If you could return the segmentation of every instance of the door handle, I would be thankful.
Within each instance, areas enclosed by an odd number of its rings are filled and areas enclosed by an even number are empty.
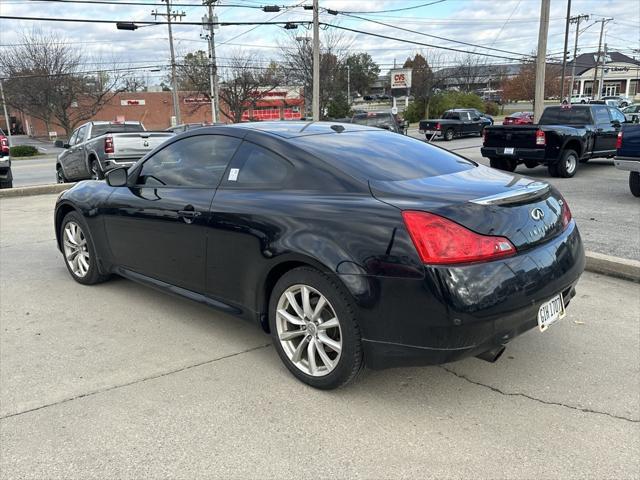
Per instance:
[[[192,205],[188,205],[182,210],[177,211],[177,215],[181,218],[187,223],[192,223],[195,218],[201,216],[201,212],[195,211],[195,209]]]

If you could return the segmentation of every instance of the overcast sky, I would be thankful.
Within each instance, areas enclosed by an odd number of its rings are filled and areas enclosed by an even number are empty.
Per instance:
[[[321,14],[321,21],[355,29],[436,45],[519,58],[517,54],[529,54],[536,49],[539,24],[540,0],[444,0],[439,3],[403,11],[357,14],[365,18],[455,40],[501,49],[512,53],[499,53],[426,37],[343,15]],[[168,31],[165,25],[152,26],[132,31],[118,31],[112,24],[95,24],[25,21],[0,19],[0,45],[4,48],[19,41],[19,31],[35,26],[56,31],[70,43],[88,52],[99,53],[104,61],[115,59],[124,66],[137,66],[169,63]],[[606,42],[610,48],[640,59],[640,0],[572,0],[572,15],[588,14],[592,17],[580,27],[589,27],[580,35],[579,52],[596,51],[600,25],[593,22],[606,16],[614,18],[606,27]],[[51,18],[107,19],[133,21],[150,21],[152,9],[166,10],[159,0],[134,0],[145,2],[150,6],[65,4],[43,1],[15,0],[0,0],[0,15],[33,16]],[[233,55],[259,55],[263,60],[278,59],[281,49],[289,40],[287,34],[280,26],[264,25],[256,28],[245,26],[224,26],[216,30],[217,54],[221,65]],[[405,44],[400,42],[345,32],[344,40],[353,52],[368,51],[386,72],[396,59],[400,63],[420,49],[428,55],[438,52],[441,63],[454,63],[461,54]],[[262,2],[258,0],[218,0],[215,12],[221,22],[284,20],[312,20],[311,12],[296,7],[280,13],[266,13],[259,9],[231,7],[231,5],[259,6],[268,4],[289,5],[311,4],[311,0],[275,0]],[[320,0],[321,7],[347,12],[376,12],[426,4],[429,0]],[[552,0],[551,7],[548,52],[559,55],[562,50],[567,0]],[[206,42],[200,38],[201,30],[198,26],[176,26],[174,30],[176,49],[181,54],[200,49],[206,50]],[[198,22],[206,12],[198,0],[173,1],[173,9],[186,13],[183,21]],[[167,72],[145,72],[141,73],[154,83]],[[303,27],[299,27],[295,35],[303,36],[312,34]],[[509,63],[507,59],[487,58],[490,63]],[[573,50],[573,25],[568,49]]]

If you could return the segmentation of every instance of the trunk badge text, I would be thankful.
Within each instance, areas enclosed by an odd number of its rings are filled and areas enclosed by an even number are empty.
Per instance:
[[[538,221],[542,220],[543,219],[545,215],[543,210],[539,208],[534,208],[530,213],[532,219]]]

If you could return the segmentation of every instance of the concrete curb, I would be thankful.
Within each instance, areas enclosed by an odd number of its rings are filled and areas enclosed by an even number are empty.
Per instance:
[[[640,261],[611,256],[594,252],[586,252],[586,270],[592,272],[640,283]]]
[[[54,194],[62,192],[72,187],[76,183],[66,183],[62,184],[54,184],[12,188],[8,189],[0,189],[0,198],[6,198],[28,196],[48,194]]]

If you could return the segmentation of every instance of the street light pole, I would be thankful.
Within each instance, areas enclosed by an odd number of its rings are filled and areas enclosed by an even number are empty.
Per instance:
[[[570,23],[576,23],[575,41],[574,45],[571,78],[568,103],[571,103],[571,98],[573,95],[573,88],[575,75],[577,54],[580,23],[583,20],[588,20],[590,15],[578,15],[570,19]]]
[[[11,130],[10,119],[7,111],[6,102],[3,86],[2,80],[0,80],[0,96],[2,101],[4,114],[7,130],[7,135],[9,144],[9,148],[13,146]]]
[[[347,64],[346,66],[347,70],[347,101],[348,105],[351,105],[350,85],[350,65]]]
[[[320,121],[320,116],[320,54],[319,31],[319,4],[318,0],[313,0],[313,63],[312,86],[312,117],[313,121]]]
[[[181,18],[185,16],[184,12],[181,13],[171,12],[171,7],[170,0],[161,0],[166,2],[166,14],[162,14],[156,11],[157,10],[152,11],[152,15],[156,18],[159,16],[166,17],[168,30],[171,61],[172,98],[174,110],[174,114],[177,124],[181,124],[180,104],[179,104],[176,68],[175,56],[172,32],[172,18]]]
[[[544,109],[545,80],[546,66],[546,60],[547,40],[549,25],[550,0],[541,0],[541,11],[539,31],[536,67],[536,80],[535,89],[534,112],[534,123],[538,122]]]

